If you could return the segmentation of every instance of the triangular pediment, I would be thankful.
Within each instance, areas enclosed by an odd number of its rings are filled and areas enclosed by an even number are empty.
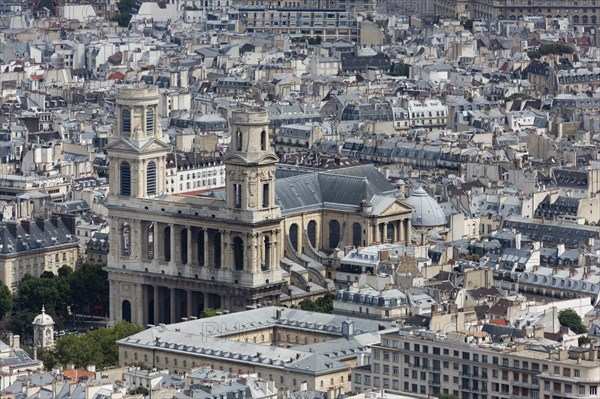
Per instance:
[[[120,151],[134,152],[139,153],[145,153],[159,151],[170,151],[171,147],[167,144],[155,138],[151,138],[140,147],[137,147],[134,143],[124,139],[120,138],[108,144],[106,147],[107,150]]]
[[[167,144],[162,141],[155,138],[152,138],[151,140],[147,142],[143,147],[142,145],[141,151],[147,152],[160,151],[170,151],[171,149],[170,145]]]
[[[109,151],[111,150],[120,151],[132,151],[139,152],[139,149],[135,147],[132,143],[124,139],[120,138],[106,145],[105,149]]]
[[[396,200],[379,212],[380,217],[381,216],[393,215],[405,213],[410,213],[414,210],[410,205],[406,204],[401,198],[396,198]]]

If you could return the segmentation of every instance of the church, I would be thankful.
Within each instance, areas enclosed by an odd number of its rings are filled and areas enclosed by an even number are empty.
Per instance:
[[[277,159],[269,139],[267,110],[248,108],[232,111],[229,122],[231,142],[223,161],[225,165],[225,189],[199,194],[169,194],[167,188],[166,159],[172,148],[162,133],[158,117],[159,94],[155,86],[125,85],[118,88],[115,106],[116,121],[113,138],[106,148],[109,162],[109,190],[110,247],[107,265],[110,287],[110,318],[116,321],[125,320],[142,325],[177,322],[184,318],[197,317],[204,308],[217,308],[232,312],[272,305],[290,305],[291,293],[298,289],[309,291],[314,285],[326,290],[333,287],[331,261],[339,249],[385,242],[410,242],[412,207],[398,198],[398,191],[370,164],[332,171],[304,173],[276,180]]]

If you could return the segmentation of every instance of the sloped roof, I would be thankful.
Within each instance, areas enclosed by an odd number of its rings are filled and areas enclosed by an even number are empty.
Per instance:
[[[359,210],[363,200],[371,201],[375,196],[386,196],[394,198],[396,193],[395,187],[372,165],[361,165],[330,171],[299,175],[277,180],[276,187],[276,201],[281,206],[282,214],[289,214],[299,211],[324,208],[341,208]],[[378,204],[383,201],[377,200]]]

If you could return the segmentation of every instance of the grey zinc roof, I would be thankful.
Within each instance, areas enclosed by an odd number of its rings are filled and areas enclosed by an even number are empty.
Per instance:
[[[329,208],[346,208],[359,209],[363,200],[371,200],[377,195],[377,205],[388,202],[380,196],[395,197],[396,190],[373,165],[362,165],[342,169],[294,176],[277,180],[276,187],[276,199],[281,208],[284,215],[312,209]]]
[[[304,347],[286,348],[268,346],[258,343],[236,341],[227,337],[241,331],[246,331],[280,325],[299,330],[321,331],[341,339],[341,328],[344,321],[348,320],[353,322],[355,335],[352,340],[356,347],[363,347],[374,339],[370,334],[375,334],[382,329],[393,328],[393,324],[338,315],[316,313],[301,310],[275,307],[267,307],[244,312],[188,321],[169,325],[153,327],[119,341],[119,344],[145,348],[157,347],[167,349],[171,352],[179,352],[191,355],[196,354],[204,358],[230,359],[235,362],[254,364],[259,363],[282,368],[294,369],[298,372],[316,373],[348,367],[335,358],[343,355],[331,356],[326,355],[335,344],[335,338],[320,344],[313,344],[313,348],[319,347],[319,351],[312,352]],[[277,311],[281,312],[277,319]]]

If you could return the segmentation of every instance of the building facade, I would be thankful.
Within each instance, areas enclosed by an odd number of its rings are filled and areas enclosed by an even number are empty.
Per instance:
[[[371,346],[371,365],[353,369],[353,388],[360,392],[372,388],[384,389],[391,393],[409,393],[435,397],[441,394],[448,394],[467,399],[575,398],[599,398],[598,391],[600,367],[596,349],[573,348],[568,350],[540,345],[507,345],[491,344],[485,332],[473,332],[462,334],[418,331],[414,332],[401,331],[382,335],[381,344]]]
[[[548,18],[568,18],[571,23],[577,25],[598,25],[598,0],[585,0],[577,2],[566,2],[559,0],[545,0],[536,2],[528,0],[435,0],[434,7],[437,15],[442,16],[464,17],[474,19],[493,19],[516,20],[526,16],[544,16]]]
[[[227,168],[225,198],[167,195],[166,172],[166,158],[171,149],[163,140],[157,117],[158,89],[138,86],[123,86],[119,90],[116,106],[117,121],[114,141],[107,146],[110,168],[110,193],[107,204],[110,220],[110,249],[107,269],[110,282],[111,318],[118,320],[122,319],[145,325],[179,320],[183,317],[196,316],[205,308],[220,308],[233,311],[277,301],[281,292],[282,276],[278,260],[282,256],[281,219],[274,197],[274,170],[277,159],[270,146],[267,134],[268,120],[266,111],[234,111],[230,127],[234,134],[232,146],[224,160]]]

